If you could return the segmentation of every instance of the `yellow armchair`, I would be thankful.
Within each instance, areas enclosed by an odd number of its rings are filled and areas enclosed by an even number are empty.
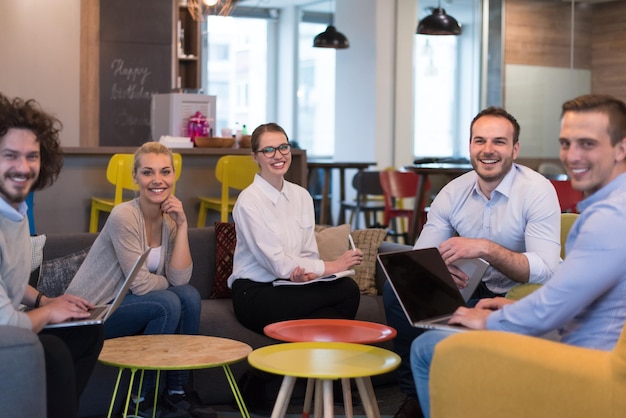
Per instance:
[[[614,350],[610,352],[575,347],[538,338],[493,331],[475,331],[455,334],[437,345],[432,363],[430,376],[431,418],[487,418],[491,417],[522,418],[581,418],[598,417],[609,418],[626,416],[626,337],[623,333]]]

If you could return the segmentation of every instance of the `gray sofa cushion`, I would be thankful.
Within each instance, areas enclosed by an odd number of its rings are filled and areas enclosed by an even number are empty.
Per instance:
[[[46,400],[45,367],[43,349],[36,334],[29,330],[10,326],[0,326],[0,399],[1,417],[46,417]]]

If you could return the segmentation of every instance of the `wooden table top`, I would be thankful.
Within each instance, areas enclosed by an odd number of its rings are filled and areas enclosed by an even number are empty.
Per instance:
[[[132,368],[147,370],[178,370],[208,368],[220,366],[240,361],[246,358],[252,349],[249,345],[232,339],[195,335],[138,335],[104,340],[104,346],[98,359],[101,363],[117,367]]]

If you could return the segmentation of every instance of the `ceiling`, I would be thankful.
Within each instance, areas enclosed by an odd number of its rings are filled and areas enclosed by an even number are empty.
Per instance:
[[[333,7],[336,0],[238,0],[237,4],[240,6],[262,8],[274,8],[279,9],[285,7],[300,6],[305,10],[326,13],[329,11],[329,7]],[[612,2],[621,0],[573,0],[576,3],[586,3],[590,4]],[[442,2],[449,5],[454,0],[443,0]],[[570,3],[572,0],[551,0],[552,1],[560,1]]]
[[[310,11],[328,12],[329,8],[329,0],[239,0],[237,4],[240,6],[250,7],[271,8],[277,8],[277,9],[285,7],[300,6],[305,10]]]

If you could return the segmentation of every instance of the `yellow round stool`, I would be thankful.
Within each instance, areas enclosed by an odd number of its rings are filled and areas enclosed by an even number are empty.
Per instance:
[[[302,342],[271,345],[254,350],[248,357],[249,363],[254,367],[263,371],[284,376],[271,418],[284,417],[296,382],[296,378],[315,378],[315,415],[318,416],[323,405],[324,417],[333,417],[333,395],[332,380],[347,378],[355,378],[361,400],[367,417],[380,417],[379,411],[370,377],[392,371],[400,365],[400,357],[393,352],[377,347],[359,344],[332,342]]]

